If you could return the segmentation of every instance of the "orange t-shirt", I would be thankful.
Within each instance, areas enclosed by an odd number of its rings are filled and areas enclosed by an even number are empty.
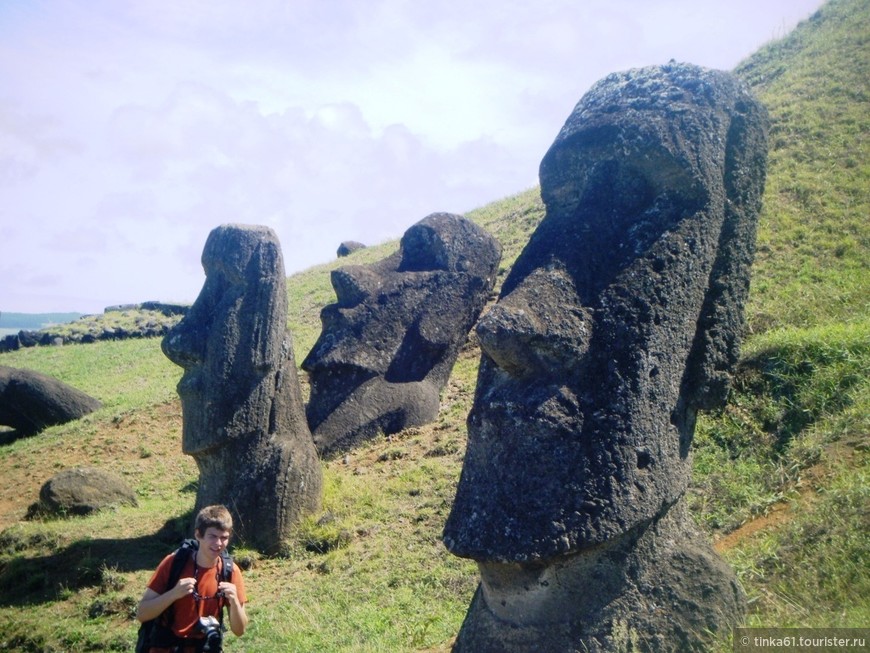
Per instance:
[[[216,597],[223,561],[220,557],[215,567],[209,568],[198,567],[195,562],[195,553],[191,553],[189,560],[185,563],[179,578],[197,577],[196,592],[199,598],[189,594],[175,601],[170,608],[172,612],[172,629],[179,637],[199,637],[196,626],[200,617],[211,616],[218,618],[221,605],[226,603],[223,597]],[[165,557],[158,566],[147,586],[160,595],[172,588],[167,587],[174,553]],[[239,602],[243,605],[247,602],[241,572],[237,564],[233,564],[232,575],[230,580],[236,587]]]

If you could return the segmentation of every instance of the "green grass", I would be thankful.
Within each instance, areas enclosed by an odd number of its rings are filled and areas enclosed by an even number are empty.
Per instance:
[[[84,345],[53,347],[42,346],[23,349],[0,356],[0,364],[33,369],[54,377],[81,390],[104,403],[104,411],[119,410],[132,410],[175,399],[175,385],[180,377],[181,369],[164,357],[159,348],[160,340],[151,338],[116,341],[106,341]]]
[[[771,113],[769,171],[758,235],[758,252],[752,280],[752,293],[747,313],[753,333],[784,326],[808,327],[828,322],[840,322],[867,317],[870,299],[870,268],[867,257],[870,244],[866,220],[870,212],[870,110],[870,7],[867,0],[832,0],[785,39],[769,44],[740,65],[735,72],[748,81]]]
[[[772,113],[769,171],[747,314],[749,329],[727,406],[699,417],[694,447],[694,474],[689,498],[693,514],[737,571],[750,600],[749,626],[864,627],[870,622],[868,455],[870,448],[870,349],[867,106],[869,1],[833,0],[786,38],[769,44],[737,67]],[[196,464],[180,452],[180,411],[174,387],[182,372],[162,355],[157,339],[21,350],[0,355],[0,363],[49,373],[99,398],[105,407],[81,420],[0,447],[0,651],[66,652],[130,650],[137,629],[131,613],[157,561],[186,535],[195,494]],[[246,579],[251,625],[244,638],[228,638],[227,651],[446,651],[458,630],[478,579],[475,565],[446,553],[439,539],[461,468],[467,416],[476,382],[477,354],[473,341],[464,348],[442,397],[442,409],[436,423],[371,442],[340,459],[324,463],[324,510],[303,520],[280,556],[268,557],[247,549],[234,550]],[[135,488],[140,504],[81,518],[27,521],[23,517],[43,482],[60,469],[85,463],[115,470]],[[334,300],[328,273],[336,267],[378,261],[399,247],[395,240],[319,266],[289,278],[290,317],[298,363],[319,336],[319,308]],[[468,216],[497,236],[504,248],[499,284],[544,214],[537,188],[471,211]]]
[[[866,372],[870,367],[870,324],[869,320],[863,323],[767,332],[750,341],[735,375],[734,387],[727,405],[722,409],[700,417],[694,444],[694,470],[696,482],[691,496],[696,515],[710,531],[727,533],[751,518],[762,515],[774,504],[796,493],[805,470],[825,459],[828,446],[835,442],[863,447],[870,431],[870,380]]]
[[[726,552],[726,558],[733,566],[747,589],[753,610],[747,626],[808,627],[865,627],[870,621],[870,576],[866,573],[870,565],[870,485],[870,459],[865,448],[853,461],[832,461],[827,477],[803,505],[804,509],[795,513],[782,528],[765,532],[742,547]]]

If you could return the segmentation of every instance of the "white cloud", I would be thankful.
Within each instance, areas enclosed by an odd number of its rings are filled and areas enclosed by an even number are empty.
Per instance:
[[[280,235],[288,272],[332,259],[340,241],[351,239],[372,244],[400,236],[406,228],[432,211],[463,212],[535,184],[539,161],[582,92],[609,71],[678,59],[727,68],[820,4],[818,0],[706,3],[701,11],[693,0],[639,0],[445,1],[255,0],[241,4],[227,0],[143,0],[135,2],[49,0],[43,3],[1,3],[0,8],[0,271],[0,310],[33,311],[69,310],[98,311],[107,305],[154,299],[192,301],[203,284],[199,257],[209,230],[226,221],[268,224]]]

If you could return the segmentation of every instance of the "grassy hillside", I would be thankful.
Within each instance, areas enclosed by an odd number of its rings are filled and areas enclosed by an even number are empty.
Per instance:
[[[748,81],[769,109],[773,120],[769,161],[770,170],[761,218],[749,316],[752,332],[781,327],[808,327],[837,322],[866,321],[870,299],[867,222],[870,209],[868,144],[870,115],[870,4],[865,0],[832,0],[784,40],[769,44],[738,67],[736,73]]]
[[[870,499],[870,386],[870,316],[868,312],[868,105],[870,1],[834,0],[785,39],[767,45],[737,68],[771,110],[773,124],[769,173],[748,314],[750,328],[728,406],[699,420],[691,501],[695,517],[738,572],[751,601],[751,626],[866,626],[870,621]],[[135,634],[132,611],[156,562],[184,535],[193,504],[196,467],[190,458],[179,455],[181,422],[174,386],[181,372],[161,355],[157,339],[22,350],[0,355],[0,364],[33,368],[56,376],[103,400],[105,407],[88,417],[0,448],[0,650],[36,652],[130,650]],[[376,441],[342,459],[325,463],[325,512],[306,520],[281,556],[270,559],[240,548],[234,552],[245,570],[251,627],[243,639],[228,638],[226,651],[447,651],[478,581],[474,565],[447,554],[439,539],[459,475],[478,356],[470,344],[454,369],[437,423]],[[43,482],[60,469],[85,463],[118,472],[136,489],[140,505],[84,518],[27,521],[23,518]],[[333,299],[328,272],[340,265],[378,260],[398,246],[394,241],[290,277],[291,323],[298,361],[304,357],[319,333],[318,311]],[[469,216],[497,236],[505,247],[502,278],[544,213],[536,188],[471,212]]]
[[[866,626],[870,621],[870,545],[870,487],[868,483],[870,436],[870,228],[867,217],[870,213],[870,85],[870,3],[866,0],[832,0],[785,39],[767,45],[736,68],[768,107],[772,120],[769,169],[748,309],[749,333],[728,405],[717,413],[701,417],[696,435],[694,504],[697,517],[719,541],[718,547],[737,569],[753,603],[749,624],[771,626]]]

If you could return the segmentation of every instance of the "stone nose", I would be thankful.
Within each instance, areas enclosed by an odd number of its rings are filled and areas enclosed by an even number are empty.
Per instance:
[[[476,330],[482,350],[502,369],[512,376],[522,377],[541,370],[543,363],[540,354],[545,345],[545,334],[527,310],[498,303],[478,323]]]
[[[377,275],[361,266],[347,266],[333,271],[331,275],[331,282],[337,297],[339,306],[343,308],[349,308],[357,305],[376,292],[381,285],[381,281]]]
[[[177,365],[186,369],[203,363],[205,356],[206,335],[203,330],[188,319],[184,319],[169,331],[160,345],[164,355]]]
[[[503,370],[515,377],[560,375],[575,370],[589,348],[592,325],[592,312],[580,304],[579,298],[561,274],[536,274],[529,278],[500,300],[479,322],[476,329],[482,350]]]

